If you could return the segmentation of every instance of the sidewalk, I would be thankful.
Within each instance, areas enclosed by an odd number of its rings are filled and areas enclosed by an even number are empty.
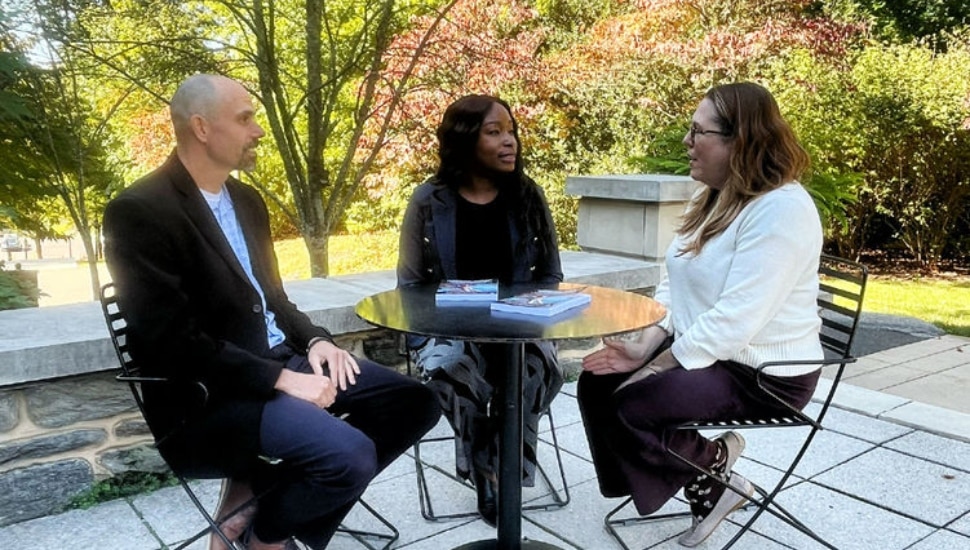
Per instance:
[[[851,366],[825,422],[827,430],[820,434],[778,500],[838,548],[865,550],[970,550],[970,408],[970,338],[944,336],[873,353]],[[179,487],[173,488],[0,528],[0,549],[49,548],[143,550],[167,549],[203,524]],[[575,398],[575,383],[565,387],[553,407],[572,502],[560,510],[524,513],[523,536],[568,549],[610,550],[618,547],[603,529],[603,516],[620,501],[599,495]],[[399,529],[401,536],[395,547],[413,550],[441,550],[495,535],[482,521],[426,522],[419,514],[413,459],[409,453],[390,466],[371,486],[363,497]],[[764,485],[782,474],[778,469],[794,450],[788,440],[793,430],[749,430],[744,434],[749,444],[735,470]],[[812,549],[820,546],[771,517],[763,516],[734,549]],[[689,526],[685,519],[622,529],[630,545],[641,548],[677,549],[676,536]],[[475,492],[428,468],[438,514],[474,508]],[[453,463],[453,446],[424,446],[421,459],[450,471]],[[718,548],[733,534],[738,525],[726,522],[700,548]],[[341,535],[330,546],[336,550],[363,548],[358,542]],[[550,444],[540,445],[540,462],[551,470],[555,462]],[[200,483],[207,501],[214,505],[219,482]],[[366,527],[357,508],[347,520],[353,527]],[[543,497],[542,489],[524,489],[524,501]],[[443,435],[450,431],[443,420],[435,430]],[[741,522],[749,512],[741,512],[732,517]],[[198,542],[192,548],[202,550],[208,546]]]

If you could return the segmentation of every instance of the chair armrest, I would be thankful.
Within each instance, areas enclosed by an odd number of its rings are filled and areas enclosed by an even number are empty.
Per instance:
[[[174,383],[170,379],[162,377],[157,377],[143,376],[136,374],[128,374],[123,372],[115,376],[116,381],[132,384],[170,384]],[[200,396],[199,401],[199,405],[203,407],[207,404],[209,396],[209,391],[203,382],[199,381],[193,381],[192,385],[196,387]]]
[[[124,371],[115,376],[116,381],[127,383],[131,390],[137,405],[143,416],[147,422],[147,416],[142,392],[143,386],[151,384],[174,384],[170,379],[162,377],[140,376],[135,368],[135,373],[130,370]],[[189,406],[197,406],[200,410],[207,405],[209,397],[208,389],[202,381],[195,381],[187,386],[195,387],[197,395],[191,397]],[[169,430],[165,435],[155,437],[155,447],[160,448],[163,444],[184,427],[186,419],[183,417],[181,424]]]
[[[148,377],[136,375],[131,375],[123,373],[116,375],[115,380],[120,382],[137,383],[167,383],[170,381],[166,378],[152,377]]]

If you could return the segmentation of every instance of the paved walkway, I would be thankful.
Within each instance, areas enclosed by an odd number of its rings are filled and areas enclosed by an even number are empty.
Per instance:
[[[820,434],[778,501],[840,549],[879,550],[970,550],[970,414],[966,397],[970,388],[970,339],[943,335],[868,355],[849,371],[847,382],[837,391],[837,406],[826,416],[827,431]],[[143,550],[165,549],[191,533],[202,524],[178,487],[0,528],[0,549],[47,548]],[[556,431],[563,454],[571,502],[560,510],[525,512],[523,535],[567,549],[618,549],[602,528],[602,517],[619,501],[600,497],[575,400],[575,385],[567,385],[554,404]],[[393,463],[369,488],[364,498],[391,520],[402,534],[395,548],[440,550],[494,535],[482,521],[470,520],[432,523],[422,519],[418,511],[414,466],[410,454]],[[747,431],[748,447],[735,469],[764,485],[781,475],[778,469],[791,454],[791,430]],[[762,517],[735,549],[818,549],[818,545],[771,517]],[[629,545],[639,548],[675,549],[675,537],[688,526],[686,520],[676,520],[624,529]],[[475,492],[429,469],[438,513],[474,508]],[[424,446],[421,459],[450,471],[454,449],[448,444]],[[738,527],[726,523],[700,548],[718,548]],[[219,487],[214,481],[199,484],[206,499],[214,504]],[[362,548],[355,540],[341,536],[330,546],[336,550]],[[550,467],[554,462],[551,445],[540,445],[540,461]],[[547,492],[536,488],[524,490],[525,500],[545,498]],[[368,527],[359,509],[348,518],[355,527]],[[449,433],[443,421],[436,430]],[[742,520],[749,512],[741,512],[734,519]]]

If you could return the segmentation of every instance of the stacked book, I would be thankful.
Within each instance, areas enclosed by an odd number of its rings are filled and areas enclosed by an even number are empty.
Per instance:
[[[470,304],[494,302],[498,299],[498,281],[494,279],[466,280],[443,280],[439,285],[435,295],[436,305],[451,304]]]
[[[489,304],[490,310],[495,313],[550,317],[590,303],[592,297],[582,291],[584,287],[564,290],[541,289],[505,298],[499,299],[498,281],[493,279],[481,279],[479,280],[446,280],[441,282],[435,294],[436,305]]]
[[[582,288],[566,290],[539,290],[510,297],[491,303],[490,308],[492,312],[550,317],[587,304],[591,302],[591,295],[582,292]]]

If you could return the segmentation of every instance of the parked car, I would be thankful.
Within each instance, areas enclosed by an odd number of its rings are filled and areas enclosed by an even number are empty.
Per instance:
[[[15,234],[12,233],[3,235],[2,240],[0,243],[0,248],[4,251],[10,252],[27,251],[31,250],[31,244],[26,238],[22,238]]]

